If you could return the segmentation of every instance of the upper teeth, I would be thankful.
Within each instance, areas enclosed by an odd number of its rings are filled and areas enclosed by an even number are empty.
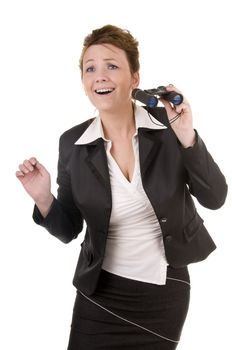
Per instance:
[[[98,93],[111,92],[114,90],[111,88],[102,88],[104,89],[100,89],[94,90]]]

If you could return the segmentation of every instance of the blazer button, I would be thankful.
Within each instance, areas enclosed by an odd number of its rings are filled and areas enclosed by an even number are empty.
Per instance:
[[[165,218],[161,218],[160,221],[162,223],[166,223],[167,222],[167,218],[163,217]]]
[[[165,241],[168,243],[172,241],[172,236],[171,235],[167,235],[165,238]]]

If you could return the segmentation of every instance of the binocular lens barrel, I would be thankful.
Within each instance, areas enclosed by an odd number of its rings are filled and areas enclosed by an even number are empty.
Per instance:
[[[137,100],[143,103],[147,106],[151,108],[153,108],[157,106],[158,102],[158,98],[153,95],[149,94],[150,93],[145,93],[143,90],[139,89],[134,89],[132,92],[132,97]]]
[[[173,91],[174,92],[164,93],[162,97],[166,100],[174,104],[174,105],[178,105],[182,103],[183,101],[183,97],[182,95],[177,93]]]

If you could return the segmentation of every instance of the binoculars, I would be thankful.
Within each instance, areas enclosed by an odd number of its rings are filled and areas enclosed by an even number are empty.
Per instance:
[[[170,102],[175,105],[180,105],[183,101],[183,95],[180,94],[174,91],[167,91],[165,87],[164,86],[160,86],[157,88],[143,90],[139,89],[134,89],[132,92],[132,97],[137,100],[152,108],[156,107],[158,103],[158,97],[166,100]]]

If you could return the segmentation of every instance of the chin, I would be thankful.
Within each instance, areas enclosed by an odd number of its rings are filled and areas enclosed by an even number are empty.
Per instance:
[[[106,113],[106,112],[110,113],[114,112],[117,108],[115,105],[104,103],[106,104],[101,104],[95,105],[96,109],[100,112],[99,113],[103,112]]]

